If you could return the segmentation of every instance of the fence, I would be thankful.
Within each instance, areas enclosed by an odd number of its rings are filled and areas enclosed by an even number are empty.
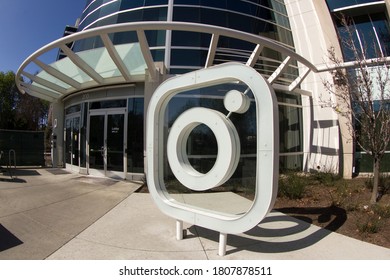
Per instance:
[[[14,149],[16,162],[14,162],[14,155],[12,155],[11,162],[12,165],[23,166],[45,166],[44,150],[45,136],[43,131],[35,132],[37,131],[27,131],[5,130],[0,129],[0,151],[3,151],[3,155],[1,159],[0,165],[5,166],[10,165],[9,158],[9,151]]]

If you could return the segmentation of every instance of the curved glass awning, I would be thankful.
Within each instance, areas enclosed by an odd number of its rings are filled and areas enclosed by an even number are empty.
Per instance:
[[[172,22],[159,22],[142,22],[118,24],[95,28],[73,34],[55,41],[38,50],[24,61],[18,70],[16,76],[17,87],[22,92],[53,102],[74,93],[94,88],[112,85],[133,83],[144,81],[147,75],[153,80],[157,78],[157,70],[145,33],[152,30],[169,30],[194,32],[211,35],[210,44],[206,61],[204,67],[209,67],[223,62],[236,61],[237,54],[227,49],[219,47],[219,40],[226,37],[251,43],[255,46],[252,51],[240,53],[240,62],[252,67],[268,79],[275,89],[308,94],[299,89],[299,85],[311,71],[317,72],[316,67],[292,50],[273,40],[264,37],[226,28],[194,23]],[[77,41],[93,38],[98,36],[103,43],[102,47],[79,52],[75,52],[69,47]],[[115,33],[129,32],[130,31],[136,32],[138,41],[126,44],[114,45],[111,39]],[[40,57],[50,52],[60,50],[67,57],[49,64],[42,62]],[[284,59],[281,61],[266,57],[267,49],[279,52]],[[26,70],[32,63],[40,68],[39,74],[32,74]],[[224,61],[218,60],[218,56],[224,56]],[[286,74],[292,72],[296,75]]]

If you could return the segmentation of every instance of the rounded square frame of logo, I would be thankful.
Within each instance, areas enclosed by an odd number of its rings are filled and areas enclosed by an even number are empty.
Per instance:
[[[273,207],[276,198],[278,186],[279,139],[278,105],[274,90],[264,78],[252,68],[238,63],[227,63],[199,70],[168,79],[157,88],[150,101],[148,109],[146,127],[146,145],[147,159],[146,174],[149,191],[155,203],[162,212],[173,218],[216,231],[230,234],[241,233],[251,229],[261,222]],[[239,81],[247,85],[253,93],[256,105],[257,135],[262,137],[257,137],[256,174],[255,196],[252,204],[246,213],[235,215],[221,213],[181,203],[172,198],[165,187],[164,178],[164,160],[166,139],[164,139],[164,122],[167,106],[171,98],[180,92]],[[224,151],[222,147],[218,152]]]

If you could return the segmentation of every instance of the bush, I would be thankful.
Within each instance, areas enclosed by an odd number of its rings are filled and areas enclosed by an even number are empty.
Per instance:
[[[331,186],[335,184],[337,181],[341,179],[341,177],[340,175],[333,172],[315,171],[311,173],[311,177],[315,180],[319,182],[319,183],[327,186]]]
[[[382,218],[390,218],[390,205],[379,205],[377,204],[373,206],[373,212],[377,215]]]
[[[371,215],[364,219],[360,219],[357,223],[357,227],[359,231],[359,232],[363,233],[374,234],[372,233],[377,233],[380,231],[381,225],[381,218],[376,215]]]
[[[390,175],[384,174],[380,174],[379,181],[379,188],[381,195],[388,194],[390,194]],[[373,177],[369,177],[365,182],[365,186],[369,189],[372,190],[373,188]]]
[[[286,197],[290,199],[300,199],[304,197],[305,193],[306,181],[304,177],[296,173],[283,174],[279,181],[279,189],[278,194],[283,197]]]

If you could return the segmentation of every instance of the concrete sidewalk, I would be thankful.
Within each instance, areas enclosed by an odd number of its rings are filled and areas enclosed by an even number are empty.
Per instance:
[[[111,211],[52,255],[48,259],[168,259],[188,260],[227,259],[249,260],[258,259],[301,259],[305,260],[322,259],[390,259],[390,249],[377,246],[331,232],[290,217],[278,212],[273,212],[257,227],[243,234],[228,236],[227,255],[221,258],[218,254],[218,244],[219,234],[206,229],[186,224],[188,234],[186,239],[179,241],[175,240],[175,221],[161,213],[156,207],[148,194],[134,193]],[[221,210],[226,205],[234,205],[238,208],[244,208],[249,205],[247,200],[231,193],[220,193],[209,196],[207,200],[203,195],[202,202],[206,204],[224,202],[216,206]],[[195,195],[186,195],[178,199],[189,203],[201,200]]]
[[[12,179],[7,172],[0,176],[0,259],[22,259],[26,260],[33,259],[45,259],[91,225],[135,191],[141,185],[123,181],[117,181],[109,179],[88,177],[70,173],[62,169],[18,169],[13,172],[14,177]]]
[[[180,241],[175,240],[176,232],[175,221],[159,211],[148,194],[134,192],[140,185],[124,181],[115,181],[108,179],[85,177],[78,174],[68,174],[54,175],[48,170],[36,170],[39,175],[19,178],[26,181],[17,186],[0,180],[0,240],[7,240],[8,248],[0,247],[0,259],[68,259],[72,260],[91,259],[111,260],[120,259],[138,259],[142,260],[153,259],[203,260],[212,259],[301,259],[305,260],[318,259],[383,259],[390,260],[390,249],[377,246],[328,231],[277,212],[273,212],[258,226],[246,233],[228,236],[227,256],[222,257],[218,256],[218,233],[202,228],[187,224],[187,238]],[[227,211],[226,204],[232,212],[248,209],[250,201],[229,192],[211,194],[206,197],[197,195],[176,195],[174,199],[187,203],[223,211]],[[4,202],[9,206],[4,208]]]

